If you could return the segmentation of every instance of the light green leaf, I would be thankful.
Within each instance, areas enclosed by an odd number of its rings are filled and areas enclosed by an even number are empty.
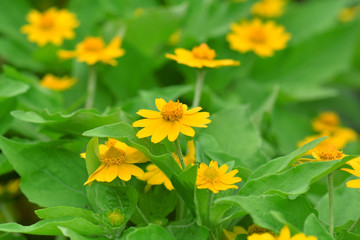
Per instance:
[[[0,80],[0,98],[8,98],[16,96],[26,92],[29,88],[29,85],[21,82],[12,80],[4,77],[1,77]]]
[[[59,228],[64,236],[68,237],[72,240],[108,240],[108,238],[104,236],[94,237],[95,236],[88,237],[90,236],[85,236],[81,235],[75,231],[71,229],[59,226],[58,228]]]
[[[125,240],[174,240],[170,233],[160,226],[155,224],[150,224],[146,227],[136,228],[132,227],[125,231],[121,238]]]
[[[99,155],[99,148],[98,139],[97,137],[93,137],[89,142],[87,146],[86,153],[86,160],[85,158],[86,164],[86,168],[89,175],[90,175],[95,172],[96,169],[100,166]]]
[[[204,240],[208,239],[209,231],[206,227],[197,225],[194,220],[194,222],[190,223],[190,224],[186,222],[182,223],[183,222],[174,222],[170,224],[166,227],[167,229],[171,234],[174,238],[176,240],[193,239],[200,240]]]
[[[315,236],[319,239],[324,240],[333,240],[334,238],[330,236],[330,235],[328,232],[315,215],[316,214],[310,214],[306,220],[304,224],[304,233],[309,236],[310,235]]]

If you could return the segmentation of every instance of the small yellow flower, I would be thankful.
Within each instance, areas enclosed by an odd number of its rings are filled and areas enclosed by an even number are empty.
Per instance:
[[[325,139],[325,140],[315,147],[312,152],[312,156],[314,157],[315,161],[329,161],[341,159],[346,156],[343,152],[338,150],[329,139]]]
[[[257,15],[262,17],[271,18],[278,17],[282,15],[283,15],[286,2],[285,0],[262,0],[256,3],[255,3],[251,9],[252,14]]]
[[[120,37],[114,37],[107,47],[103,39],[99,37],[88,37],[82,42],[78,43],[74,51],[60,50],[58,54],[60,58],[65,59],[77,58],[78,61],[87,63],[89,65],[93,65],[97,63],[97,62],[101,62],[115,66],[117,63],[115,59],[124,55],[125,51],[120,48],[122,41]]]
[[[238,170],[233,170],[227,173],[229,168],[225,163],[219,168],[217,161],[211,161],[208,167],[205,163],[201,163],[198,169],[196,183],[198,189],[208,189],[217,194],[220,191],[230,189],[236,189],[239,187],[233,184],[239,182],[242,180],[240,177],[234,177],[238,172]]]
[[[358,6],[355,6],[343,9],[344,10],[341,10],[338,16],[339,21],[344,22],[349,22],[355,19],[355,18],[360,12],[360,5],[356,5]]]
[[[107,213],[107,217],[106,219],[109,224],[114,227],[122,225],[122,224],[124,220],[124,216],[119,209],[115,209],[112,211]]]
[[[224,236],[225,238],[223,239],[230,240],[235,240],[237,236],[237,235],[242,234],[247,234],[247,231],[242,227],[238,226],[234,226],[232,232],[230,231],[225,230],[227,229],[223,229]]]
[[[174,60],[181,64],[184,64],[191,67],[200,68],[206,67],[211,68],[226,66],[236,66],[241,65],[239,61],[228,59],[216,60],[214,59],[216,55],[215,50],[209,48],[207,44],[204,43],[199,46],[195,47],[191,51],[181,48],[175,49],[175,55],[171,54],[166,54],[165,56],[170,59]]]
[[[124,143],[114,139],[109,138],[107,142],[99,145],[99,156],[101,164],[96,170],[88,179],[84,184],[85,185],[91,183],[95,180],[102,182],[111,182],[117,177],[125,181],[129,181],[132,175],[139,177],[144,174],[143,170],[135,165],[135,163],[140,163],[147,162],[149,159],[139,151],[136,149],[128,146]]]
[[[289,228],[286,226],[284,226],[281,230],[279,236],[274,236],[269,233],[262,233],[260,234],[256,233],[249,236],[248,237],[247,239],[250,240],[317,240],[317,237],[313,236],[308,236],[308,237],[303,233],[299,233],[291,237],[291,234]]]
[[[331,132],[335,130],[339,125],[340,124],[340,120],[339,115],[333,112],[323,112],[319,114],[319,116],[312,121],[312,126],[314,130],[314,131],[323,132]]]
[[[27,16],[27,20],[30,24],[25,25],[21,28],[21,32],[28,35],[28,41],[37,43],[39,46],[43,46],[48,43],[52,43],[56,45],[61,45],[64,39],[72,39],[75,37],[74,28],[78,27],[79,23],[74,14],[65,9],[59,10],[55,8],[51,8],[42,13],[36,10],[31,10]]]
[[[244,21],[239,24],[233,23],[231,26],[232,32],[227,35],[227,40],[230,44],[231,49],[244,53],[250,51],[254,51],[258,55],[262,57],[269,57],[274,55],[274,51],[284,49],[291,36],[289,33],[285,32],[285,27],[276,25],[274,21],[268,21],[264,23],[259,19],[256,18],[250,22]]]
[[[357,157],[347,162],[348,166],[349,165],[354,169],[342,168],[340,169],[346,171],[347,171],[355,176],[360,177],[360,157]],[[360,188],[360,179],[354,179],[356,180],[351,180],[346,183],[347,187],[352,188]]]
[[[169,141],[175,141],[177,138],[180,132],[188,136],[194,136],[195,132],[192,127],[196,127],[207,128],[206,124],[210,123],[212,121],[206,118],[210,117],[208,112],[198,112],[203,108],[198,107],[188,110],[187,105],[179,102],[175,102],[171,101],[167,102],[161,98],[155,100],[156,107],[159,111],[141,109],[136,113],[139,115],[146,118],[137,121],[132,124],[135,127],[145,127],[139,131],[136,136],[139,138],[143,138],[151,136],[151,142],[157,143],[167,137],[168,137]]]
[[[143,181],[147,181],[148,186],[146,186],[146,189],[150,187],[152,185],[159,185],[164,184],[165,187],[171,192],[174,188],[171,182],[163,172],[154,164],[150,164],[146,167],[146,171],[143,176],[137,178]],[[184,158],[185,166],[192,165],[195,161],[195,149],[193,141],[188,141],[187,145],[188,149],[188,154],[184,156]],[[180,162],[177,155],[173,153],[174,158],[180,166]]]
[[[55,76],[51,74],[46,74],[43,78],[40,83],[40,85],[46,88],[58,91],[63,91],[70,88],[76,83],[76,79],[74,78],[64,77],[60,78]]]

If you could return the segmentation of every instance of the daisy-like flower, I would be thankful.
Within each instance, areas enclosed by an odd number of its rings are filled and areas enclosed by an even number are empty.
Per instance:
[[[143,170],[134,164],[139,163],[147,162],[149,159],[139,151],[137,149],[130,147],[124,143],[114,139],[109,138],[107,142],[99,145],[99,156],[101,164],[95,171],[88,179],[83,185],[89,184],[96,180],[100,182],[111,182],[117,177],[124,181],[129,181],[132,175],[139,177],[144,174]],[[86,157],[86,155],[82,155],[82,157]]]
[[[196,185],[198,189],[208,189],[217,194],[220,191],[230,189],[238,189],[238,186],[234,185],[234,184],[243,180],[239,177],[234,177],[238,172],[238,170],[233,170],[227,173],[229,168],[225,163],[219,168],[217,161],[211,161],[208,167],[205,163],[201,163],[197,173]]]
[[[145,188],[146,190],[150,188],[153,185],[159,185],[164,184],[165,187],[171,192],[174,188],[171,182],[165,174],[154,164],[150,164],[146,167],[146,171],[143,176],[137,178],[143,181],[147,181],[147,185],[148,184]],[[187,145],[188,149],[188,154],[184,156],[184,161],[186,166],[191,165],[195,162],[195,149],[193,141],[188,141]],[[180,162],[177,155],[173,153],[174,158],[181,167]]]
[[[329,161],[341,159],[346,156],[343,152],[338,150],[329,139],[325,139],[325,140],[315,147],[312,152],[312,156],[314,157],[315,161]]]
[[[231,26],[232,32],[227,35],[227,40],[230,44],[231,49],[244,53],[250,51],[254,51],[258,55],[262,57],[269,57],[274,55],[274,51],[284,49],[291,36],[289,33],[285,32],[285,27],[276,25],[274,21],[268,21],[263,23],[261,20],[256,18],[250,22],[244,21],[238,24],[234,23]]]
[[[252,14],[257,15],[262,17],[271,18],[278,17],[282,15],[283,15],[284,11],[285,4],[286,4],[285,0],[263,0],[256,3],[255,3],[251,9]]]
[[[268,233],[262,233],[260,234],[256,233],[249,236],[248,237],[247,239],[250,240],[317,240],[317,237],[313,236],[307,236],[303,233],[299,233],[291,237],[291,234],[289,228],[285,225],[281,230],[279,236],[273,236],[272,234]]]
[[[46,88],[51,89],[57,91],[63,91],[70,88],[76,83],[76,79],[75,78],[65,77],[67,76],[60,78],[55,76],[51,74],[46,74],[43,78],[40,83],[40,85]]]
[[[348,166],[349,165],[354,169],[342,168],[340,169],[346,171],[347,171],[355,176],[360,177],[360,157],[357,157],[347,162]],[[347,187],[352,188],[360,188],[360,179],[354,179],[356,180],[351,180],[346,183]]]
[[[74,51],[60,50],[58,54],[60,58],[65,59],[77,58],[78,61],[87,63],[89,65],[93,65],[97,63],[97,62],[101,62],[115,66],[118,62],[114,59],[124,55],[125,51],[120,48],[122,40],[120,37],[114,37],[107,47],[104,41],[101,37],[88,37],[83,41],[76,45],[76,49]]]
[[[191,51],[181,48],[175,49],[175,55],[171,54],[166,54],[165,56],[170,59],[174,60],[181,64],[184,64],[191,67],[198,68],[202,68],[206,67],[211,68],[226,66],[236,66],[241,65],[239,61],[228,59],[216,60],[214,59],[216,55],[215,50],[209,48],[207,44],[204,43],[199,46],[194,47]]]
[[[167,102],[161,98],[155,100],[156,107],[159,111],[141,109],[136,113],[139,115],[146,118],[137,121],[132,124],[135,127],[144,127],[135,135],[139,138],[143,138],[151,136],[151,142],[157,143],[167,137],[168,137],[169,141],[174,141],[177,139],[180,132],[188,136],[194,136],[195,132],[192,127],[196,127],[207,128],[206,124],[210,123],[212,121],[206,118],[210,117],[208,112],[198,112],[203,108],[198,107],[188,110],[187,105],[179,102],[175,102],[171,101]]]
[[[312,129],[313,127],[314,131],[323,132],[331,132],[335,130],[340,124],[340,120],[339,115],[333,112],[323,112],[319,114],[319,116],[312,121]]]
[[[31,10],[27,16],[27,20],[30,24],[25,25],[21,28],[21,32],[28,35],[28,41],[37,43],[39,46],[43,46],[48,43],[52,43],[55,45],[61,45],[64,39],[73,39],[75,36],[74,29],[80,25],[74,14],[65,9],[59,10],[55,8],[51,8],[42,13],[36,10]]]

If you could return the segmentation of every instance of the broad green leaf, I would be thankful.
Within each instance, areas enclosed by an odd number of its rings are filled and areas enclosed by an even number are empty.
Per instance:
[[[154,224],[150,224],[146,227],[142,227],[138,228],[132,227],[126,230],[122,236],[121,235],[121,239],[128,240],[174,240],[174,239],[170,233],[162,227],[158,225]]]
[[[104,236],[99,236],[93,237],[95,236],[88,237],[90,236],[84,236],[71,229],[59,226],[58,228],[59,228],[64,236],[68,237],[72,240],[108,240],[108,238]]]
[[[93,137],[89,142],[87,146],[86,153],[86,160],[85,158],[86,164],[86,168],[89,175],[90,175],[95,172],[96,169],[100,166],[99,155],[99,148],[98,139],[97,137]]]
[[[333,240],[334,238],[330,236],[330,235],[328,232],[315,215],[316,214],[310,214],[306,220],[304,224],[304,233],[309,236],[310,235],[315,236],[319,239],[324,240]]]
[[[1,77],[0,80],[0,98],[7,98],[16,96],[26,92],[29,89],[29,85],[21,82],[12,80],[4,77]]]
[[[26,240],[25,236],[21,235],[18,233],[4,233],[0,235],[0,240]]]
[[[5,174],[13,170],[13,167],[12,166],[7,159],[3,154],[0,154],[0,175]]]
[[[20,143],[1,137],[0,140],[0,147],[4,154],[15,170],[21,177],[21,189],[30,201],[36,203],[41,206],[47,207],[60,206],[71,206],[84,208],[88,203],[85,190],[83,183],[86,181],[87,175],[84,162],[77,153],[71,152],[60,147],[55,142],[51,143]],[[41,188],[41,194],[38,193]]]
[[[209,231],[206,227],[197,225],[194,220],[194,222],[190,223],[186,222],[182,223],[183,222],[175,222],[171,223],[166,227],[167,229],[171,234],[174,238],[175,240],[194,239],[200,240],[204,240],[208,239]]]
[[[0,116],[1,120],[0,125],[0,134],[2,134],[6,132],[10,127],[13,120],[12,115],[11,117],[10,112],[14,110],[17,106],[17,101],[13,98],[8,99],[0,100]]]
[[[349,232],[343,229],[343,231],[342,229],[339,235],[338,234],[337,240],[360,240],[360,234],[356,234],[351,232]]]
[[[219,202],[230,203],[235,204],[239,206],[250,215],[255,223],[260,226],[272,230],[278,233],[283,226],[283,224],[278,221],[272,214],[269,214],[270,211],[275,211],[281,213],[285,220],[293,225],[299,229],[303,229],[305,221],[309,214],[316,213],[316,210],[312,208],[306,199],[302,197],[298,197],[294,200],[289,200],[289,199],[274,195],[262,196],[231,196],[219,199],[215,202]]]

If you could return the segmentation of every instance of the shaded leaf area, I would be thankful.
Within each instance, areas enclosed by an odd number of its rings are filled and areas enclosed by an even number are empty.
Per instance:
[[[209,231],[206,227],[197,225],[195,222],[196,221],[189,223],[189,221],[185,221],[183,222],[173,222],[169,224],[166,228],[168,230],[175,240],[191,239],[195,239],[204,240],[208,239]]]
[[[275,232],[279,232],[283,225],[279,220],[274,214],[268,214],[271,212],[280,214],[283,220],[290,223],[295,227],[300,230],[304,229],[304,225],[305,221],[309,214],[313,213],[317,215],[316,210],[311,207],[307,200],[303,197],[297,197],[296,199],[292,200],[275,195],[267,195],[262,196],[233,196],[225,197],[216,201],[216,202],[221,203],[230,203],[238,205],[240,207],[251,216],[252,220],[258,225],[265,228],[269,229]]]
[[[168,231],[164,228],[158,225],[150,223],[147,227],[142,227],[136,228],[132,227],[126,230],[121,237],[122,239],[127,240],[174,240],[174,239]]]
[[[13,169],[12,165],[9,162],[6,157],[2,154],[0,154],[0,175],[5,174],[12,171]]]
[[[0,148],[14,169],[21,176],[21,189],[30,201],[44,207],[63,206],[70,206],[83,208],[89,205],[83,184],[87,177],[84,161],[80,159],[78,153],[71,152],[59,146],[56,142],[48,143],[22,143],[0,137]]]

